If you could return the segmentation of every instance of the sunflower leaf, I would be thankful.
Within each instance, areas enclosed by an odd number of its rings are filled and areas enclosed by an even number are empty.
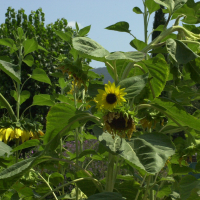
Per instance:
[[[119,82],[120,87],[121,85],[121,89],[124,88],[126,89],[123,91],[127,93],[126,98],[129,99],[135,97],[140,94],[143,89],[146,85],[148,81],[148,73],[145,73],[147,74],[131,77],[127,78]]]

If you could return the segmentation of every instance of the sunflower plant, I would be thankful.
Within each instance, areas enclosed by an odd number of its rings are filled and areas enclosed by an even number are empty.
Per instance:
[[[41,145],[28,141],[11,151],[7,145],[3,144],[7,156],[26,147],[38,146],[38,152],[31,157],[10,166],[4,163],[9,162],[9,157],[3,157],[2,171],[0,173],[0,193],[14,198],[16,194],[23,199],[28,195],[21,189],[25,188],[30,191],[29,198],[45,199],[46,197],[54,199],[86,199],[90,200],[101,199],[155,200],[176,199],[188,200],[192,198],[199,199],[199,186],[200,182],[198,178],[200,159],[199,153],[200,149],[199,141],[200,137],[199,108],[198,102],[199,96],[198,84],[200,79],[199,74],[200,68],[199,63],[200,29],[194,25],[198,23],[200,2],[195,3],[191,0],[175,0],[171,1],[165,0],[143,0],[144,7],[143,11],[137,7],[132,8],[134,13],[144,15],[144,41],[139,40],[129,31],[129,22],[121,21],[105,28],[106,29],[130,34],[134,38],[129,44],[136,50],[129,52],[109,52],[99,44],[87,36],[90,30],[90,26],[79,29],[77,23],[74,36],[63,32],[55,32],[65,41],[72,40],[72,47],[70,53],[73,57],[73,62],[64,55],[58,58],[57,67],[68,79],[60,79],[59,83],[62,87],[61,93],[54,96],[56,98],[46,118],[46,131]],[[149,17],[155,12],[162,8],[169,18],[164,25],[158,27],[153,31],[160,31],[160,35],[151,42],[148,41],[152,33],[148,34],[147,30]],[[114,82],[109,82],[104,85],[93,72],[85,60],[92,59],[104,63]],[[12,119],[11,121],[2,121],[2,127],[12,127],[17,128],[19,124],[18,115],[16,116],[6,100],[2,100]],[[100,165],[101,160],[107,166],[103,173],[103,177],[97,177],[90,167],[92,163],[97,162],[96,167]],[[87,139],[95,139],[98,144],[98,149],[91,148],[83,149],[83,142]],[[7,141],[14,136],[10,129],[8,134],[4,132],[3,136]],[[70,94],[64,89],[68,83],[74,83]],[[68,147],[64,142],[73,142],[74,148],[72,152]],[[29,124],[25,119],[21,125],[26,131]],[[89,103],[90,107],[85,107],[87,98],[94,100]],[[173,25],[169,28],[169,20],[175,20]],[[193,158],[195,159],[195,167],[190,165]],[[72,193],[67,190],[69,185],[73,187]],[[26,182],[24,177],[29,177]],[[51,98],[47,102],[53,102]],[[183,24],[179,25],[181,19]],[[40,130],[37,126],[36,132]],[[82,104],[78,104],[80,99]],[[93,135],[89,134],[89,130]]]

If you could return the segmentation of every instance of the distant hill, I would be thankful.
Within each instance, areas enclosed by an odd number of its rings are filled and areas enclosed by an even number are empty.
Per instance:
[[[107,83],[109,82],[107,81],[113,82],[114,80],[113,79],[108,72],[106,67],[101,67],[103,68],[95,68],[91,70],[100,75],[102,75],[100,74],[104,75],[104,84]]]

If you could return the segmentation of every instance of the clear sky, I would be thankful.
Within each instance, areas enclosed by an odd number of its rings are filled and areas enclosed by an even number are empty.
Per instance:
[[[76,21],[77,21],[81,28],[86,26],[91,25],[91,29],[88,37],[89,37],[97,42],[110,52],[117,51],[135,51],[129,44],[133,37],[127,33],[111,31],[104,28],[120,21],[125,21],[129,23],[131,32],[137,39],[144,40],[143,25],[143,14],[136,14],[132,11],[133,7],[138,6],[143,12],[143,5],[142,0],[0,0],[0,23],[4,23],[5,19],[5,14],[9,6],[13,8],[17,11],[21,8],[24,9],[26,14],[29,15],[32,9],[34,11],[41,7],[45,15],[45,20],[46,24],[54,22],[59,18],[59,19],[63,18],[67,19],[68,23],[73,26]],[[104,63],[97,62],[93,61],[90,65],[95,68],[104,67]],[[153,13],[149,22],[149,34],[152,30],[154,15]]]

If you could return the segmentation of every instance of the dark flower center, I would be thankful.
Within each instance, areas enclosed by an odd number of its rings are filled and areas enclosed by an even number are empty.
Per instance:
[[[112,104],[116,102],[117,100],[117,98],[115,94],[111,93],[107,95],[106,98],[106,102],[110,104]]]

